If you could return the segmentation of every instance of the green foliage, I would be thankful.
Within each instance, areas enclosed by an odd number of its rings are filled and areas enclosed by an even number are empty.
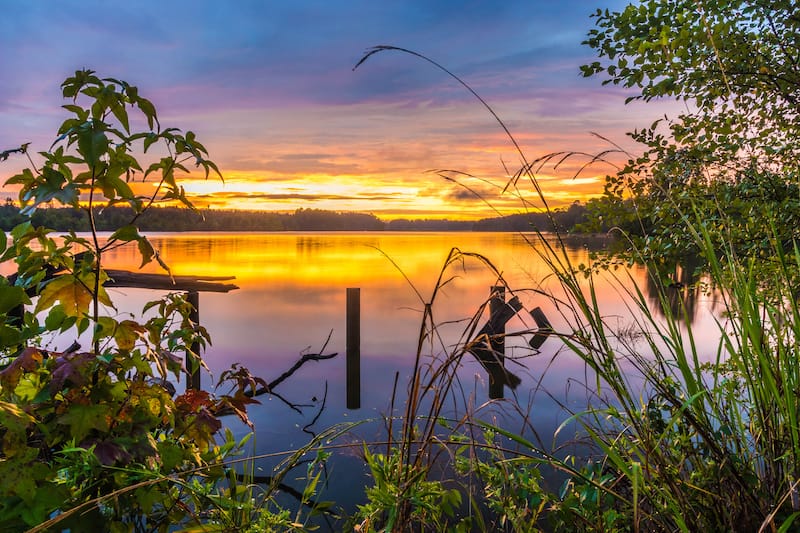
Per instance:
[[[595,371],[609,403],[576,416],[603,457],[602,470],[582,470],[581,482],[569,481],[558,509],[573,508],[593,530],[610,530],[622,523],[647,531],[788,530],[797,516],[797,391],[799,325],[795,291],[797,280],[797,227],[800,220],[797,154],[799,75],[797,69],[799,22],[792,2],[673,2],[645,0],[617,12],[599,10],[586,43],[597,51],[601,60],[581,68],[584,73],[636,91],[631,99],[677,98],[685,103],[686,111],[631,134],[645,148],[642,157],[632,157],[617,175],[607,177],[604,197],[587,205],[594,218],[588,225],[594,229],[621,228],[628,257],[646,263],[654,272],[689,255],[699,258],[715,288],[724,294],[725,315],[719,321],[720,340],[714,361],[701,361],[702,352],[682,305],[675,306],[660,275],[652,275],[661,319],[639,288],[627,289],[634,315],[634,336],[619,334],[594,305],[594,293],[586,296],[571,267],[562,268],[563,258],[553,249],[552,267],[579,310],[567,345]],[[644,383],[641,387],[631,385],[631,371]]]
[[[724,0],[708,2],[643,0],[617,12],[598,10],[595,14],[596,26],[584,42],[597,51],[601,60],[581,68],[585,76],[602,75],[605,82],[638,90],[630,99],[677,98],[694,107],[669,124],[672,140],[685,149],[686,161],[717,162],[717,170],[735,175],[757,163],[791,164],[797,160],[798,148],[793,140],[798,130],[798,103],[800,95],[800,73],[796,68],[800,42],[800,27],[795,4],[787,0],[768,2],[752,2]],[[670,139],[657,135],[646,139],[653,148]]]
[[[136,246],[144,264],[161,259],[136,224],[140,216],[160,200],[190,205],[176,178],[188,160],[208,173],[219,172],[191,131],[184,135],[174,128],[161,130],[154,106],[125,81],[97,78],[92,71],[79,71],[61,85],[69,104],[63,106],[72,116],[64,121],[50,150],[38,153],[43,162],[36,166],[26,146],[2,153],[4,161],[13,152],[27,155],[31,166],[10,178],[7,183],[20,186],[19,200],[24,214],[34,214],[42,204],[55,202],[86,213],[89,238],[72,233],[54,238],[50,230],[23,220],[8,233],[0,233],[0,262],[14,264],[14,274],[0,278],[0,354],[4,354],[0,372],[0,530],[44,529],[54,527],[76,531],[159,531],[208,522],[210,502],[227,497],[221,483],[228,481],[222,463],[243,446],[227,431],[220,440],[222,411],[234,412],[247,424],[246,404],[255,402],[245,392],[263,383],[239,368],[224,374],[219,384],[229,386],[231,392],[217,396],[192,389],[176,396],[172,381],[181,381],[181,355],[209,342],[207,331],[190,320],[192,307],[181,294],[170,294],[145,306],[141,319],[120,317],[103,286],[108,277],[103,269],[104,252],[122,245]],[[126,204],[128,217],[106,240],[98,237],[97,205]],[[138,143],[143,154],[156,145],[166,155],[144,170],[132,149]],[[141,197],[131,186],[135,177],[155,179],[154,193]],[[67,341],[74,335],[75,342],[62,352],[41,348],[40,339]],[[77,341],[84,332],[91,334],[91,349],[83,350]],[[149,130],[131,131],[135,121],[145,121]],[[129,116],[129,109],[138,110],[139,116]]]
[[[461,502],[461,494],[458,489],[446,489],[440,481],[427,479],[427,470],[415,467],[403,462],[400,453],[396,450],[388,456],[371,452],[364,446],[364,457],[372,475],[373,485],[368,487],[366,493],[368,502],[360,506],[356,518],[361,521],[360,531],[410,531],[420,526],[431,527],[437,531],[444,530],[446,523],[455,516],[455,512]]]
[[[553,504],[547,517],[554,531],[568,530],[579,532],[601,531],[611,533],[628,532],[634,529],[632,525],[635,519],[627,502],[614,493],[617,476],[608,472],[603,472],[603,464],[589,461],[577,474],[566,480],[558,493],[558,499]]]
[[[754,2],[734,1],[704,2],[645,0],[617,12],[599,9],[595,15],[596,27],[585,42],[599,54],[601,60],[582,67],[585,76],[601,76],[604,84],[621,85],[634,91],[629,100],[675,98],[684,102],[686,111],[630,134],[645,148],[642,156],[632,157],[617,175],[608,177],[603,198],[588,205],[595,219],[586,226],[592,229],[621,228],[647,259],[655,257],[671,259],[700,252],[695,240],[686,232],[694,210],[699,211],[718,251],[726,244],[737,254],[763,256],[770,253],[769,239],[776,238],[785,244],[796,238],[800,211],[800,191],[797,184],[799,148],[795,140],[800,132],[800,72],[796,67],[800,49],[800,25],[793,2]]]
[[[480,443],[474,438],[463,436],[454,440],[464,442],[454,451],[454,465],[457,473],[467,479],[474,476],[480,485],[476,500],[473,504],[475,521],[473,529],[524,532],[540,532],[543,518],[552,507],[555,497],[544,485],[540,469],[541,461],[518,454],[512,453],[505,449],[491,426],[478,422],[477,426],[483,426],[482,436],[484,440]],[[481,504],[490,510],[491,516],[478,519]]]

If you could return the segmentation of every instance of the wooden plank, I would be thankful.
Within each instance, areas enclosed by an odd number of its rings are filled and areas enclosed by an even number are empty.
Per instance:
[[[199,342],[194,342],[185,356],[185,362],[187,374],[186,390],[201,390],[201,384],[200,363],[198,359],[192,355],[192,352],[199,355],[200,347]],[[192,305],[193,309],[189,316],[189,320],[195,325],[199,325],[200,321],[199,310],[199,293],[196,291],[191,291],[187,293],[187,302]]]
[[[236,284],[219,282],[234,280],[235,276],[171,276],[164,274],[133,272],[124,270],[106,269],[109,278],[105,285],[107,287],[121,287],[190,292],[188,291],[226,293],[239,288]],[[57,276],[59,272],[48,272],[45,281]],[[35,296],[35,287],[31,287],[26,290],[28,296]],[[7,277],[11,285],[15,283],[17,275],[13,274]],[[69,275],[65,273],[59,275]]]
[[[537,307],[529,312],[536,323],[539,329],[529,342],[529,345],[534,349],[538,350],[547,339],[550,334],[554,331],[551,324],[544,314],[540,307]]]
[[[108,269],[106,269],[109,279],[105,284],[106,287],[123,287],[192,292],[215,292],[226,293],[239,288],[234,284],[218,282],[236,279],[234,276],[170,276],[165,274],[145,273]]]
[[[348,409],[360,409],[360,288],[346,288],[346,404]]]

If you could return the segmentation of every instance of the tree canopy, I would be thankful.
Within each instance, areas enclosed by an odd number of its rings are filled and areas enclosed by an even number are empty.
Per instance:
[[[647,243],[655,248],[669,242],[679,254],[687,251],[679,223],[698,209],[707,224],[727,227],[726,240],[745,247],[754,242],[754,233],[774,225],[781,241],[793,239],[800,214],[797,184],[800,147],[796,141],[800,128],[800,14],[792,1],[743,1],[645,0],[619,11],[599,10],[594,14],[595,25],[584,42],[598,53],[599,60],[580,68],[585,76],[600,76],[605,84],[619,85],[632,91],[627,100],[678,99],[686,108],[675,117],[666,117],[630,134],[645,147],[642,156],[632,157],[620,173],[607,179],[604,199],[591,205],[606,227],[617,225],[631,233],[657,238]]]

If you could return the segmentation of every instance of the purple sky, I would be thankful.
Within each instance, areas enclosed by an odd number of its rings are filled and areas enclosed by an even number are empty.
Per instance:
[[[60,83],[77,69],[90,67],[100,75],[129,81],[158,106],[161,124],[195,131],[225,175],[225,183],[188,179],[187,188],[200,206],[287,210],[310,208],[369,211],[383,217],[481,217],[524,209],[518,198],[498,196],[496,188],[521,161],[491,116],[466,90],[430,64],[400,52],[384,52],[371,58],[355,72],[351,69],[370,46],[386,44],[412,49],[435,60],[468,82],[501,116],[531,160],[552,151],[581,150],[593,153],[610,147],[589,133],[596,132],[635,151],[625,132],[647,124],[664,111],[657,106],[640,104],[623,105],[623,91],[580,76],[578,66],[593,59],[593,52],[580,44],[593,22],[589,16],[596,8],[620,9],[626,2],[606,0],[547,1],[539,0],[467,1],[194,1],[4,0],[0,29],[0,150],[31,141],[33,150],[46,150],[66,112],[61,109]],[[573,181],[571,166],[542,171],[542,186],[552,205],[564,205],[602,190],[602,177],[611,167],[598,167]],[[473,174],[462,183],[485,197],[479,201],[463,187],[438,177],[431,169],[452,169]],[[19,156],[0,164],[2,181],[26,164]]]

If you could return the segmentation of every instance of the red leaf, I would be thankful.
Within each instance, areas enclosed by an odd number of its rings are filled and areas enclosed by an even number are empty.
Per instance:
[[[197,390],[191,389],[180,395],[175,398],[175,404],[177,409],[183,414],[196,413],[202,409],[211,407],[212,403],[208,392],[201,390]]]
[[[4,369],[0,373],[0,384],[13,390],[18,384],[23,372],[30,372],[38,368],[41,364],[46,354],[38,349],[29,347],[27,348],[18,356]]]
[[[74,387],[80,387],[86,383],[86,375],[89,373],[87,368],[98,360],[92,353],[80,353],[59,356],[56,360],[55,367],[51,375],[51,381],[49,387],[51,394],[53,394],[64,389],[65,385],[70,385]]]

